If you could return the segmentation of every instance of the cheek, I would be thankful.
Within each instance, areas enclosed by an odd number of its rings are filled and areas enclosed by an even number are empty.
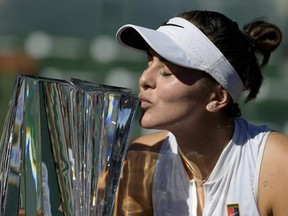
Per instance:
[[[155,111],[157,111],[158,115],[163,117],[164,119],[167,118],[167,119],[181,117],[181,116],[189,114],[191,111],[196,109],[196,104],[193,98],[193,96],[186,91],[181,91],[181,93],[178,89],[178,91],[174,91],[169,93],[170,94],[166,93],[168,92],[160,94],[157,103],[155,107]]]
[[[178,125],[179,128],[179,123],[190,121],[187,119],[194,119],[193,115],[200,116],[200,114],[202,109],[197,100],[194,100],[192,94],[178,94],[178,92],[174,92],[170,95],[166,94],[162,94],[157,98],[157,102],[149,109],[145,111],[142,110],[142,115],[140,119],[140,123],[142,127],[150,129],[171,130]]]
[[[182,104],[187,104],[192,102],[195,98],[195,94],[188,88],[180,88],[175,87],[166,91],[165,90],[159,93],[158,98],[159,96],[159,103],[161,102],[167,104],[169,104],[171,107],[172,108],[175,106]]]
[[[158,96],[159,97],[158,104],[160,109],[158,111],[165,113],[168,119],[169,115],[176,117],[176,116],[181,117],[190,115],[193,113],[197,113],[201,112],[207,108],[205,108],[209,97],[209,92],[200,85],[189,86],[185,85],[178,85],[178,86],[166,91],[161,92]]]

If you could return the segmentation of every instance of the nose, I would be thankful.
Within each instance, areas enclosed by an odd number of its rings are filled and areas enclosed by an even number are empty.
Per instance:
[[[150,88],[155,88],[156,83],[153,75],[154,74],[152,68],[149,68],[145,69],[139,79],[139,82],[140,90],[141,88],[145,90],[145,89]]]

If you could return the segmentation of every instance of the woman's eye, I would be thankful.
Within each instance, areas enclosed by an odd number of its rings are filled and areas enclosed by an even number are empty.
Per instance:
[[[172,75],[172,73],[170,72],[165,71],[165,70],[163,67],[160,71],[160,74],[165,77],[168,76]]]

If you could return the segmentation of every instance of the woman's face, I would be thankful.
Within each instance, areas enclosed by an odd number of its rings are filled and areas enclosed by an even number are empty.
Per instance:
[[[142,127],[152,129],[160,129],[174,131],[186,127],[199,124],[203,116],[207,114],[206,107],[207,104],[211,95],[211,91],[207,84],[203,80],[203,72],[191,69],[184,68],[171,63],[162,58],[151,49],[147,52],[148,62],[148,67],[142,74],[139,80],[140,90],[139,96],[141,103],[142,117],[141,115],[140,123]]]

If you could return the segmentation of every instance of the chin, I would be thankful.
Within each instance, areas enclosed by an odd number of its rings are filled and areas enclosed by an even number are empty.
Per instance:
[[[160,130],[164,130],[161,126],[152,120],[150,119],[145,119],[141,117],[139,122],[140,126],[146,129],[151,129]]]
[[[152,124],[154,123],[151,123],[151,121],[143,119],[143,117],[141,117],[139,121],[140,126],[146,129],[155,129],[153,126],[156,126]]]
[[[156,129],[150,124],[142,123],[142,121],[140,121],[140,125],[142,128],[149,129]]]

